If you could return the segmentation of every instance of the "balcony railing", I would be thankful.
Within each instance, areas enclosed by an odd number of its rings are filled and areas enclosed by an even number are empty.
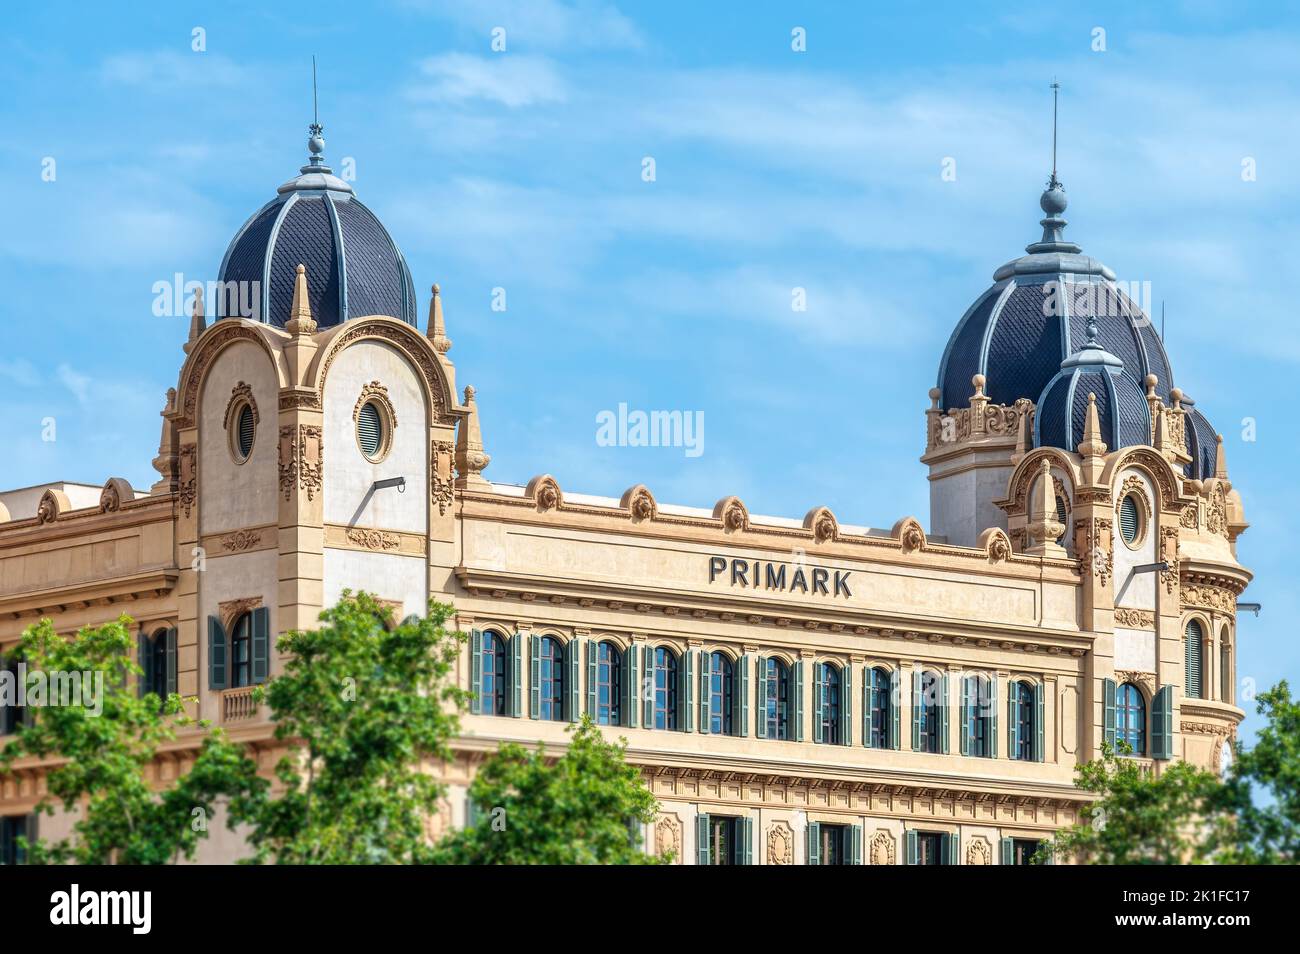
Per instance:
[[[254,697],[255,687],[242,687],[234,689],[226,690],[222,696],[222,723],[253,719],[257,714],[258,706]]]

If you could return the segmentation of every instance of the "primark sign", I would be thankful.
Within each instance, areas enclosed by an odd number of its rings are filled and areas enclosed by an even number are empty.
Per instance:
[[[734,587],[742,587],[746,589],[790,592],[848,598],[852,596],[849,586],[850,571],[815,566],[712,556],[709,560],[709,583],[723,582]]]

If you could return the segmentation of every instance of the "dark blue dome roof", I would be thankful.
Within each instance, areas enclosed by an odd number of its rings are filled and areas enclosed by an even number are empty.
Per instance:
[[[1142,390],[1127,372],[1117,357],[1094,347],[1085,349],[1063,362],[1060,370],[1046,386],[1036,403],[1034,446],[1054,446],[1074,452],[1083,438],[1090,393],[1095,396],[1102,439],[1110,450],[1149,443],[1151,438],[1150,409]]]
[[[1192,402],[1185,398],[1182,403],[1188,411],[1184,419],[1184,439],[1187,452],[1192,458],[1192,462],[1187,468],[1188,476],[1200,479],[1207,479],[1214,476],[1217,447],[1217,433],[1203,413],[1192,405]]]
[[[253,215],[237,233],[222,261],[219,278],[226,288],[258,288],[256,295],[241,291],[245,304],[251,299],[254,314],[239,314],[240,295],[218,294],[217,317],[249,317],[281,328],[289,320],[298,263],[306,267],[311,314],[320,328],[332,326],[354,317],[385,315],[416,325],[416,302],[412,278],[403,256],[377,217],[355,197],[351,186],[332,175],[319,156],[324,144],[313,126],[312,157],[299,176],[279,188],[277,196]],[[231,286],[230,282],[251,284]]]

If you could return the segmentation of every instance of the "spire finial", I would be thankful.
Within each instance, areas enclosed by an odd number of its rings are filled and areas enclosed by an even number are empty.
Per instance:
[[[312,61],[313,85],[313,121],[309,126],[310,135],[308,145],[310,155],[307,166],[303,167],[302,172],[318,171],[330,172],[329,168],[325,166],[322,154],[325,146],[325,142],[322,135],[324,127],[319,123],[316,63],[316,58],[313,54]]]
[[[1057,183],[1057,139],[1058,117],[1058,98],[1060,86],[1055,77],[1050,87],[1053,92],[1053,126],[1052,149],[1052,164],[1051,183]]]
[[[445,324],[440,294],[440,286],[436,283],[432,285],[428,324],[426,334],[437,353],[444,354],[451,349],[452,343],[446,335]]]
[[[1043,234],[1040,241],[1027,246],[1026,251],[1032,254],[1045,253],[1067,253],[1078,254],[1082,249],[1076,244],[1065,240],[1062,233],[1067,224],[1063,214],[1069,204],[1064,188],[1057,175],[1057,143],[1059,84],[1054,78],[1051,88],[1053,92],[1052,169],[1047,187],[1040,197],[1040,206],[1046,217],[1039,222],[1043,229]]]
[[[292,334],[313,334],[317,329],[317,325],[311,313],[305,265],[299,264],[296,269],[294,292],[290,312],[290,318],[285,325],[285,330]]]

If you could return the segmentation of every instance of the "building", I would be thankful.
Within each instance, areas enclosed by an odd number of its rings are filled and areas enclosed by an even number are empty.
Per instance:
[[[464,788],[479,760],[505,740],[563,746],[566,726],[585,710],[622,737],[663,807],[645,842],[685,863],[1018,863],[1051,831],[1080,819],[1087,803],[1072,785],[1074,767],[1119,738],[1158,773],[1174,759],[1218,766],[1243,715],[1233,699],[1236,600],[1251,576],[1236,560],[1236,538],[1247,526],[1214,429],[1175,381],[1160,339],[1108,269],[1064,237],[1066,196],[1054,173],[1041,201],[1043,237],[1001,268],[955,326],[925,416],[923,457],[932,489],[929,528],[905,514],[887,532],[848,524],[822,506],[798,518],[760,516],[729,495],[709,510],[673,505],[639,484],[611,498],[578,494],[543,473],[522,486],[493,483],[473,387],[459,387],[436,285],[422,334],[409,268],[382,224],[323,162],[320,127],[312,127],[310,162],[241,228],[225,253],[211,322],[197,294],[176,387],[166,395],[154,486],[52,484],[0,493],[0,644],[45,614],[68,632],[128,612],[140,623],[142,661],[152,686],[197,698],[197,712],[245,740],[266,740],[272,731],[250,688],[277,672],[273,634],[312,625],[345,588],[369,590],[404,614],[422,612],[431,597],[453,601],[470,639],[459,676],[477,691],[448,779],[451,793],[431,828],[464,822]],[[0,788],[7,844],[42,793],[42,766],[33,764]],[[233,860],[241,845],[217,825],[202,860]],[[186,768],[186,742],[156,766],[160,784]],[[53,836],[68,819],[41,819]]]

